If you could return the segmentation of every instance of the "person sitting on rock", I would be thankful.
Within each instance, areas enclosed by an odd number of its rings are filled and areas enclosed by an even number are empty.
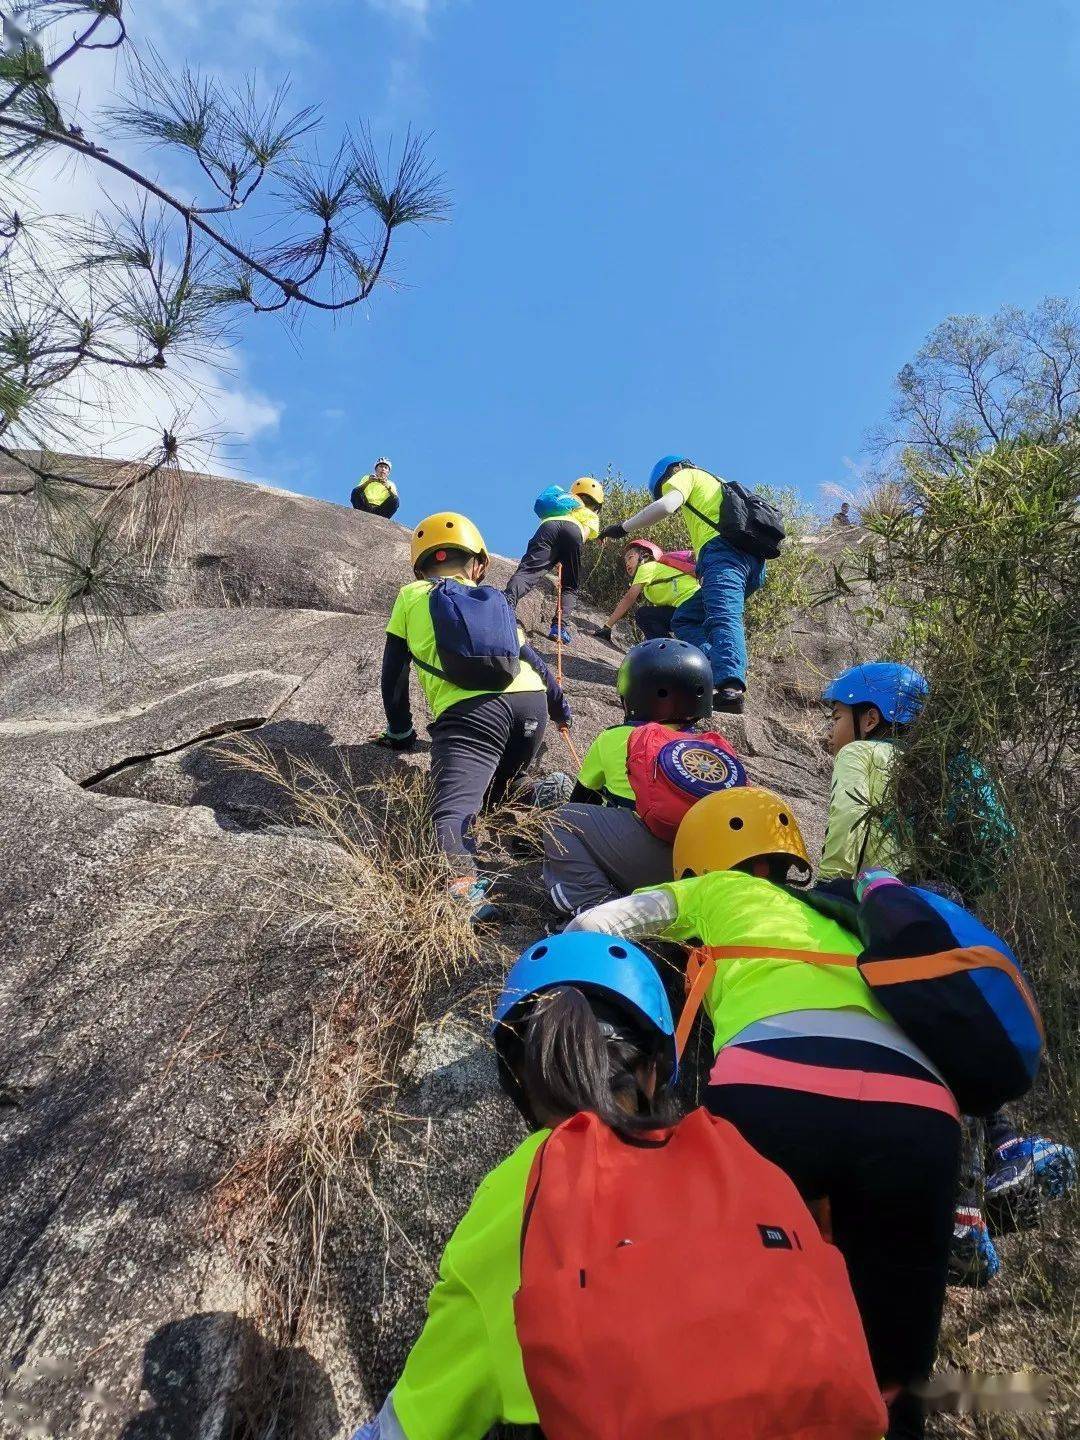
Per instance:
[[[416,579],[400,589],[387,625],[381,687],[388,728],[375,742],[395,751],[413,750],[416,742],[409,697],[409,664],[413,662],[434,720],[429,724],[435,834],[456,875],[450,890],[480,920],[494,913],[485,896],[492,880],[478,875],[472,827],[482,807],[498,804],[539,751],[549,716],[561,726],[571,725],[571,713],[561,689],[541,657],[526,643],[501,592],[481,585],[490,559],[481,533],[467,517],[448,511],[426,517],[412,533],[410,552]],[[435,591],[462,616],[461,590],[481,587],[469,612],[488,634],[507,634],[515,653],[505,655],[503,671],[487,685],[458,684],[445,673],[448,662],[456,659],[455,670],[490,672],[492,656],[448,655],[436,630]]]
[[[681,456],[664,456],[653,468],[648,485],[655,499],[636,514],[601,531],[599,538],[621,539],[677,513],[683,514],[696,562],[700,589],[679,607],[673,620],[675,634],[702,648],[709,655],[714,677],[715,709],[741,714],[745,704],[747,657],[743,612],[746,598],[765,583],[765,562],[720,536],[723,481]]]
[[[638,644],[627,653],[618,673],[617,690],[624,709],[624,722],[601,731],[586,753],[569,803],[556,812],[544,840],[543,884],[557,910],[568,917],[647,885],[671,880],[671,841],[650,830],[637,811],[637,799],[629,771],[629,752],[636,731],[651,723],[663,725],[671,733],[694,730],[712,714],[712,677],[707,657],[698,648],[676,639],[656,639]]]
[[[566,494],[567,502],[564,506],[555,499],[550,516],[541,515],[541,524],[532,536],[515,572],[504,589],[512,608],[516,610],[521,600],[541,582],[545,575],[552,574],[561,566],[557,582],[561,587],[562,630],[560,635],[558,618],[553,619],[548,635],[548,640],[560,639],[563,644],[571,643],[572,633],[566,623],[576,608],[580,583],[581,560],[585,539],[595,539],[599,530],[599,514],[604,501],[603,485],[592,477],[582,477],[575,481]]]
[[[673,618],[676,610],[699,592],[700,584],[693,572],[665,562],[663,549],[645,537],[631,539],[625,546],[623,554],[624,567],[631,584],[598,633],[601,639],[611,643],[614,626],[634,609],[634,622],[646,639],[669,637],[673,634]],[[637,604],[642,598],[647,603]]]
[[[838,511],[833,515],[831,523],[834,528],[844,528],[851,527],[854,523],[850,515],[850,507],[849,502],[845,501],[841,503]]]
[[[885,661],[850,666],[826,687],[822,699],[831,706],[830,747],[834,756],[824,847],[818,874],[822,880],[853,879],[863,870],[882,870],[902,875],[911,863],[884,811],[900,744],[923,708],[929,689],[925,678],[909,666]],[[1020,1136],[1007,1112],[1001,1109],[982,1119],[964,1117],[960,1178],[949,1263],[951,1281],[980,1288],[994,1278],[1001,1266],[991,1231],[1003,1234],[1018,1224],[1033,1225],[1044,1201],[1060,1198],[1077,1183],[1077,1162],[1072,1148],[1041,1136]],[[931,880],[925,885],[964,905],[968,898],[953,883]],[[1001,806],[984,774],[981,803],[992,810]]]
[[[576,1414],[573,1435],[625,1434],[626,1358],[633,1355],[635,1433],[667,1436],[745,1434],[748,1415],[774,1435],[802,1433],[807,1412],[815,1418],[814,1432],[841,1440],[874,1440],[885,1419],[846,1277],[790,1182],[753,1152],[731,1127],[698,1110],[680,1119],[672,1091],[677,1069],[671,1008],[656,968],[639,947],[596,934],[555,935],[527,947],[510,970],[494,1008],[493,1038],[501,1087],[519,1110],[530,1132],[482,1181],[442,1255],[423,1328],[378,1416],[355,1431],[352,1440],[478,1440],[512,1426],[514,1434],[563,1434],[558,1417]],[[753,1281],[735,1285],[719,1251],[725,1245],[739,1268],[782,1278],[777,1294],[794,1297],[789,1318],[754,1303]],[[574,1289],[561,1289],[563,1269],[549,1260],[551,1245],[565,1245],[583,1264],[589,1247],[596,1259],[596,1289],[586,1289],[586,1269],[573,1270]],[[732,1230],[738,1220],[761,1217],[787,1252],[779,1259]],[[749,1380],[731,1351],[744,1340],[763,1361]],[[695,1211],[690,1223],[672,1196],[683,1182]],[[656,1211],[657,1175],[669,1196]],[[734,1309],[742,1334],[731,1334]],[[790,1412],[791,1429],[776,1422]]]
[[[365,475],[351,491],[351,504],[353,508],[390,519],[397,511],[400,503],[397,490],[390,478],[391,462],[386,456],[377,458],[372,472]]]
[[[854,963],[864,943],[848,929],[804,901],[788,881],[810,878],[810,861],[790,804],[768,790],[746,786],[719,791],[693,805],[679,827],[673,851],[673,882],[612,901],[571,920],[565,932],[591,931],[639,942],[647,936],[705,947],[715,973],[705,970],[704,1010],[712,1026],[715,1060],[702,1101],[708,1110],[729,1120],[757,1151],[789,1174],[807,1202],[829,1200],[833,1240],[845,1259],[879,1383],[891,1401],[888,1440],[914,1440],[924,1434],[923,1401],[910,1392],[933,1368],[945,1292],[961,1127],[955,1098],[930,1062],[889,1017]]]

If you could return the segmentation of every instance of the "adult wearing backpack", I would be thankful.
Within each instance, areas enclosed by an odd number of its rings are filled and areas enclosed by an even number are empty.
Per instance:
[[[652,639],[630,649],[620,667],[616,685],[624,712],[624,723],[601,731],[585,754],[570,803],[557,810],[545,834],[543,883],[554,905],[563,915],[572,915],[643,886],[671,880],[671,848],[675,821],[706,790],[698,787],[711,775],[713,784],[745,784],[745,773],[725,739],[714,733],[687,738],[712,714],[712,676],[707,657],[697,648],[677,639]],[[675,806],[674,817],[663,802]]]
[[[443,511],[421,521],[412,534],[410,553],[416,579],[400,589],[387,625],[381,687],[388,728],[375,742],[391,750],[411,750],[416,743],[409,696],[409,665],[414,663],[433,718],[430,726],[434,824],[438,840],[456,874],[451,891],[479,917],[490,910],[484,897],[491,881],[477,874],[472,826],[483,806],[497,804],[540,749],[548,717],[568,727],[572,717],[563,693],[542,658],[525,642],[502,593],[482,584],[490,560],[482,535],[466,516]]]
[[[400,502],[396,487],[390,478],[391,462],[386,456],[377,458],[372,472],[364,475],[351,492],[351,504],[354,508],[389,519],[397,512]]]
[[[553,619],[548,635],[549,640],[561,639],[562,644],[572,643],[572,633],[567,624],[577,605],[582,554],[585,541],[596,538],[599,530],[599,514],[604,501],[603,485],[592,477],[580,477],[566,492],[557,486],[547,487],[534,506],[541,521],[505,590],[507,598],[515,610],[522,599],[541,582],[545,575],[554,574],[560,566],[561,604],[563,623],[560,637],[558,617]]]
[[[681,456],[664,456],[652,469],[649,485],[655,500],[629,519],[601,530],[599,538],[623,538],[679,512],[683,515],[695,557],[701,590],[678,610],[675,634],[701,645],[709,656],[714,677],[715,709],[741,714],[745,703],[747,656],[743,612],[746,599],[765,583],[765,559],[777,556],[784,530],[774,506],[731,482],[724,482]]]
[[[698,594],[700,585],[694,573],[693,559],[687,551],[668,556],[658,545],[643,537],[628,542],[623,551],[624,567],[631,584],[599,632],[599,638],[611,643],[613,627],[636,607],[634,620],[645,639],[670,637],[673,633],[673,618],[676,610]],[[700,645],[702,638],[691,642]]]
[[[542,1426],[546,1440],[648,1440],[660,1434],[687,1440],[745,1440],[766,1432],[775,1440],[828,1435],[834,1440],[877,1440],[884,1418],[843,1265],[824,1241],[788,1179],[753,1152],[731,1127],[699,1110],[679,1122],[669,1086],[676,1072],[671,1011],[650,959],[633,945],[594,935],[553,936],[528,948],[511,970],[495,1008],[494,1038],[501,1082],[532,1132],[483,1182],[445,1249],[424,1328],[377,1419],[358,1431],[355,1440],[481,1440],[495,1425]]]
[[[831,708],[830,747],[834,756],[824,848],[818,874],[823,881],[854,880],[860,871],[881,869],[901,875],[910,868],[910,856],[904,852],[897,829],[884,814],[899,748],[924,705],[929,689],[926,679],[908,665],[878,661],[851,666],[829,683],[821,697]],[[1001,1108],[979,1120],[966,1118],[949,1269],[952,1282],[979,1287],[994,1279],[1001,1267],[993,1235],[1036,1222],[1043,1203],[1063,1197],[1077,1182],[1077,1162],[1072,1148],[1043,1136],[1020,1135],[1007,1112]],[[991,844],[1011,829],[986,772],[968,762],[965,774],[973,776],[963,803],[988,830]],[[955,855],[956,878],[965,878],[978,868]],[[927,887],[949,893],[959,887],[932,879]],[[952,897],[964,901],[962,890]]]
[[[889,1440],[923,1436],[923,1409],[907,1388],[929,1376],[934,1360],[945,1290],[960,1139],[958,1103],[938,1072],[877,1000],[855,964],[864,942],[848,928],[816,909],[786,884],[793,871],[808,879],[810,862],[790,805],[770,791],[746,787],[715,793],[692,808],[681,824],[673,852],[674,881],[580,915],[567,928],[639,938],[653,936],[711,948],[716,974],[702,970],[704,1010],[712,1026],[715,1059],[704,1098],[707,1109],[731,1121],[759,1152],[786,1171],[808,1202],[829,1201],[833,1239],[845,1257],[877,1375],[890,1403]]]

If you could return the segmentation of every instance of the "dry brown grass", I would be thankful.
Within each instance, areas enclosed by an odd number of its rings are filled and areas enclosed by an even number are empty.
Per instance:
[[[304,869],[277,890],[266,923],[310,951],[312,943],[335,956],[334,986],[313,1011],[307,1039],[275,1093],[262,1132],[213,1190],[209,1224],[225,1242],[248,1288],[250,1309],[263,1334],[277,1347],[295,1345],[309,1334],[324,1296],[326,1239],[343,1200],[345,1175],[352,1180],[379,1141],[398,1076],[428,1002],[478,960],[478,936],[448,894],[449,867],[433,843],[423,775],[403,769],[376,786],[329,774],[310,762],[274,755],[256,739],[246,738],[220,750],[227,763],[275,786],[288,801],[296,827],[327,842],[327,865]],[[252,1429],[263,1433],[278,1401],[272,1377],[253,1377],[250,1403],[262,1418]]]

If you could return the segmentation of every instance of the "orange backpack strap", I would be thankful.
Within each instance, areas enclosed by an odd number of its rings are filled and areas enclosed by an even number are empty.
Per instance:
[[[705,994],[716,976],[716,956],[709,947],[696,947],[688,956],[685,975],[686,997],[675,1034],[676,1055],[681,1058],[696,1016],[702,1004]]]

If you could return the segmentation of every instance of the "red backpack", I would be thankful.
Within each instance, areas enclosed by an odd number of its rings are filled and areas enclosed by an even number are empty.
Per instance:
[[[663,840],[672,844],[681,819],[696,801],[713,792],[747,784],[746,773],[729,742],[717,732],[675,732],[659,722],[650,722],[633,729],[628,742],[627,773],[635,797],[636,811],[650,831]]]
[[[526,1376],[546,1440],[654,1440],[658,1435],[700,1440],[880,1440],[888,1425],[842,1256],[822,1236],[790,1179],[751,1148],[730,1124],[697,1109],[671,1130],[627,1143],[591,1113],[580,1113],[558,1127],[536,1153],[526,1194],[522,1234],[522,1280],[513,1303]]]

